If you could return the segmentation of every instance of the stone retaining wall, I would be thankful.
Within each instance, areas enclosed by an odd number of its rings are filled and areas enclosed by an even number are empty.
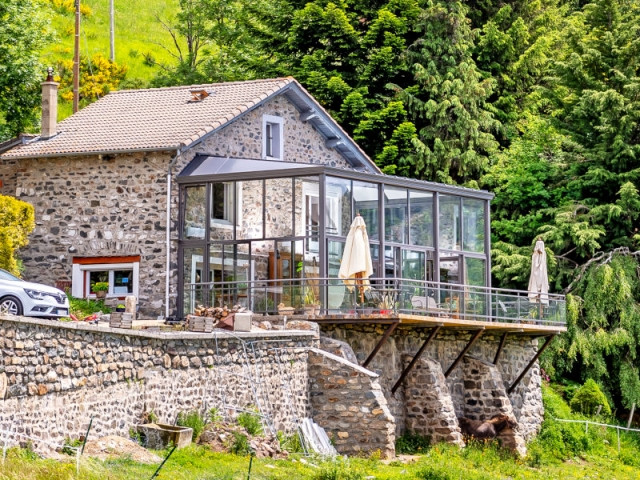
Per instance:
[[[399,326],[367,367],[380,375],[379,381],[397,425],[396,434],[401,436],[407,429],[407,414],[405,406],[409,398],[404,395],[408,387],[400,388],[392,395],[390,390],[400,376],[403,368],[403,356],[408,355],[412,356],[420,349],[431,330]],[[543,419],[540,370],[537,363],[508,397],[519,425],[519,431],[526,441],[531,439],[538,431]],[[496,369],[501,376],[505,390],[524,369],[538,349],[537,339],[513,334],[508,337]],[[322,325],[322,335],[345,342],[352,347],[361,364],[374,348],[387,326],[363,325],[342,325],[338,326]],[[439,333],[425,350],[422,357],[438,361],[443,372],[447,370],[467,344],[472,334],[466,331],[443,330]],[[455,409],[456,416],[465,416],[465,399],[464,370],[461,362],[445,380]],[[485,333],[474,345],[467,354],[487,362],[493,362],[501,337]]]
[[[310,394],[312,415],[315,422],[326,430],[340,454],[354,454],[371,453],[379,450],[384,459],[395,456],[395,421],[388,408],[387,402],[378,382],[378,375],[343,358],[319,349],[310,349],[309,356]]]
[[[160,421],[173,423],[178,412],[197,409],[203,412],[215,406],[224,414],[235,416],[238,409],[256,406],[271,419],[275,430],[294,431],[295,419],[309,416],[307,350],[318,343],[313,332],[277,332],[229,334],[152,333],[15,317],[0,317],[0,378],[5,387],[1,390],[0,438],[6,438],[7,432],[12,430],[11,441],[24,440],[17,434],[24,434],[42,441],[60,443],[67,437],[76,438],[86,430],[90,416],[94,415],[95,435],[116,434],[127,435],[130,427],[140,422],[144,413],[153,411]]]

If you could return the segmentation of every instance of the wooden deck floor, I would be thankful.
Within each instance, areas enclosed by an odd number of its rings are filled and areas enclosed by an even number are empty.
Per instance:
[[[511,332],[526,335],[552,335],[566,332],[566,326],[556,325],[540,325],[532,322],[526,323],[506,322],[498,320],[493,321],[479,320],[467,320],[450,317],[408,314],[399,314],[395,316],[381,317],[360,317],[356,318],[349,316],[331,315],[318,317],[312,320],[321,324],[388,324],[398,322],[400,326],[421,327],[425,328],[439,326],[450,329],[469,330],[480,330],[493,331],[497,333]]]

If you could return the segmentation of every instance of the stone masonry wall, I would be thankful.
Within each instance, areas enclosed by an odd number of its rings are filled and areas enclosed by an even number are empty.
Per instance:
[[[422,345],[431,330],[412,328],[398,327],[393,334],[382,347],[368,368],[380,375],[380,384],[389,404],[389,408],[396,419],[397,435],[404,434],[406,427],[405,390],[400,387],[393,396],[390,389],[401,375],[404,355],[414,355]],[[542,422],[543,413],[540,370],[536,363],[509,397],[515,417],[519,424],[519,431],[527,441],[536,434]],[[537,340],[513,334],[508,337],[496,369],[502,377],[505,387],[509,386],[524,369],[538,349]],[[375,346],[384,332],[386,326],[361,325],[355,326],[328,326],[322,325],[322,335],[346,342],[352,347],[360,363],[364,361]],[[423,353],[423,358],[429,358],[439,362],[443,371],[447,370],[467,344],[471,334],[465,331],[444,330],[440,332]],[[464,416],[465,394],[463,364],[459,364],[446,380],[457,416]],[[485,333],[474,345],[467,354],[492,363],[501,337]]]
[[[269,100],[259,107],[248,112],[231,124],[210,136],[185,155],[176,166],[176,170],[180,171],[197,153],[201,153],[218,156],[253,159],[262,159],[263,115],[271,115],[283,118],[283,142],[284,146],[283,161],[303,163],[318,164],[341,168],[352,168],[336,150],[325,147],[325,138],[308,123],[299,121],[300,113],[292,103],[283,96],[279,96]]]
[[[118,434],[127,436],[129,427],[141,422],[144,412],[153,411],[162,422],[174,423],[177,412],[196,409],[202,412],[216,406],[224,414],[235,416],[238,408],[257,407],[270,418],[275,429],[289,431],[294,428],[293,419],[309,416],[307,350],[318,343],[311,332],[266,332],[258,334],[229,334],[151,333],[14,317],[0,317],[0,381],[5,386],[0,393],[0,430],[13,432],[12,441],[24,440],[19,434],[30,435],[38,440],[59,443],[66,437],[76,438],[86,430],[90,416],[94,415],[95,435]]]
[[[408,431],[429,437],[433,442],[446,442],[464,445],[456,417],[456,414],[442,369],[439,363],[431,359],[421,358],[415,365],[404,381],[405,393],[406,420],[405,425]],[[410,363],[411,357],[405,355],[404,362],[406,366]]]
[[[338,452],[342,454],[354,454],[371,453],[379,450],[383,457],[387,458],[395,456],[395,421],[387,406],[387,402],[378,382],[377,375],[339,356],[317,349],[311,349],[309,353],[309,365],[310,393],[312,417],[316,423],[325,429],[332,440]]]
[[[29,239],[29,245],[19,252],[25,267],[24,277],[33,281],[54,285],[59,281],[71,281],[72,258],[76,256],[119,256],[140,255],[139,295],[141,312],[160,314],[164,303],[166,244],[166,166],[172,157],[170,152],[153,152],[100,157],[95,155],[67,158],[22,159],[18,161],[16,197],[33,205],[36,213],[36,226]]]

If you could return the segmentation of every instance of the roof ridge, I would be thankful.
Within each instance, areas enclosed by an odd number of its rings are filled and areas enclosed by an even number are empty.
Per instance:
[[[287,76],[285,77],[281,77],[261,79],[247,80],[227,82],[220,82],[204,84],[182,85],[178,85],[166,87],[148,88],[135,89],[115,90],[111,91],[106,95],[145,92],[169,91],[209,87],[245,84],[253,84],[271,82],[283,82],[290,83],[296,80],[291,76]]]

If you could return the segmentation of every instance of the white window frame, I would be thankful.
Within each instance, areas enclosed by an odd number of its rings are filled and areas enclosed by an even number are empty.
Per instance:
[[[114,298],[123,297],[129,295],[133,295],[139,298],[139,262],[132,262],[130,263],[87,264],[73,264],[72,275],[72,296],[76,298],[96,298],[95,294],[90,293],[89,275],[87,273],[93,271],[109,271],[109,289],[107,293],[107,298],[113,297]],[[114,270],[132,270],[132,293],[114,293]]]
[[[230,218],[231,217],[235,206],[235,224],[238,228],[242,223],[242,181],[235,181],[235,199],[234,196],[233,181],[227,182],[213,182],[216,183],[224,183],[224,219],[215,218],[211,216],[212,211],[209,213],[210,217],[210,225],[218,228],[223,227],[232,227],[233,223]],[[211,211],[213,201],[212,196],[213,194],[212,187],[210,187],[209,202]]]
[[[282,117],[271,115],[263,115],[262,124],[262,158],[274,160],[283,160],[283,155],[284,145],[283,141],[284,121]],[[268,126],[271,128],[271,136],[268,138],[267,134]],[[271,155],[266,154],[270,150]],[[268,148],[270,141],[270,149]]]

